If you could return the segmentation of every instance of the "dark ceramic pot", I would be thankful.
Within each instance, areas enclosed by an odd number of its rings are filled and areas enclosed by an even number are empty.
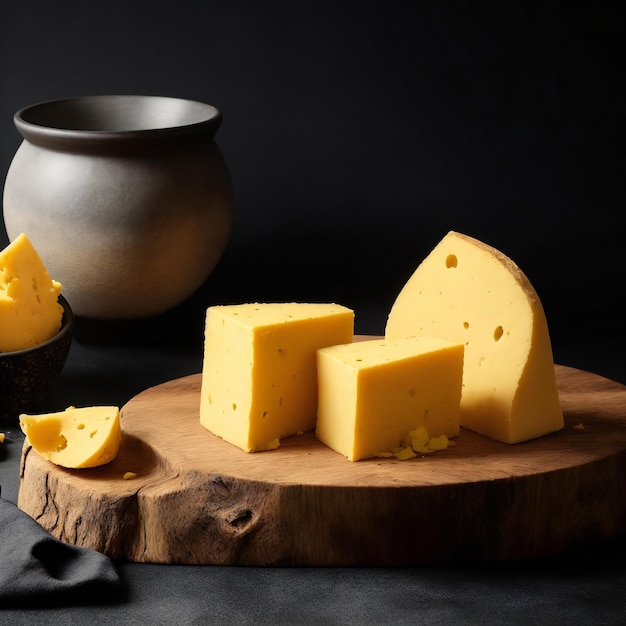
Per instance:
[[[207,104],[175,98],[142,96],[97,96],[45,102],[28,107],[15,114],[14,123],[24,139],[9,168],[4,189],[4,222],[11,241],[23,231],[34,245],[52,277],[62,283],[63,291],[77,316],[96,319],[135,319],[165,312],[185,300],[206,280],[221,257],[229,238],[232,218],[232,189],[228,170],[214,137],[222,119],[219,110]]]

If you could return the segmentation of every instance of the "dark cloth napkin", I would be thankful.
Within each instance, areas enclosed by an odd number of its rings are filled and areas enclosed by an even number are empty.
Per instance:
[[[13,503],[0,498],[0,609],[9,606],[31,606],[47,604],[109,604],[120,597],[122,590],[122,583],[115,565],[107,556],[90,549],[68,545],[56,539]]]

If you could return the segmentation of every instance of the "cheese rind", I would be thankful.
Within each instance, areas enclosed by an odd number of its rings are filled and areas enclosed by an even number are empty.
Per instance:
[[[94,406],[78,408],[69,407],[65,411],[38,415],[21,414],[19,418],[20,427],[34,449],[46,459],[58,465],[69,468],[88,468],[103,465],[112,461],[118,453],[121,441],[120,413],[117,406]]]
[[[455,437],[459,432],[459,412],[463,365],[464,345],[437,338],[423,337],[388,340],[371,340],[319,349],[317,355],[318,383],[318,412],[316,434],[319,440],[352,461],[381,456],[401,447],[411,453],[411,432],[420,429],[430,437]]]
[[[461,425],[491,438],[508,443],[517,443],[538,437],[563,428],[563,419],[557,389],[551,343],[545,314],[539,297],[528,279],[512,260],[496,249],[473,238],[452,231],[448,233],[418,267],[400,292],[390,312],[385,332],[387,338],[425,335],[441,337],[465,344],[463,391],[461,402]]]
[[[205,339],[200,406],[200,422],[205,428],[247,452],[277,448],[280,438],[315,428],[317,401],[316,349],[326,346],[353,341],[354,311],[335,304],[282,303],[259,303],[209,307],[206,314]]]
[[[0,352],[8,352],[26,349],[40,344],[56,335],[61,327],[63,309],[57,300],[61,290],[61,284],[51,278],[41,259],[28,238],[22,233],[0,253]]]

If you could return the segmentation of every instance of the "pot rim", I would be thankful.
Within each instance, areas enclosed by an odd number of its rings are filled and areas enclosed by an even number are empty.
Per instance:
[[[96,95],[73,97],[43,101],[24,107],[14,114],[14,124],[24,139],[43,146],[54,147],[77,145],[99,145],[133,143],[149,143],[156,140],[181,139],[200,134],[214,136],[220,126],[222,118],[221,113],[215,106],[200,101],[168,96],[138,95]]]

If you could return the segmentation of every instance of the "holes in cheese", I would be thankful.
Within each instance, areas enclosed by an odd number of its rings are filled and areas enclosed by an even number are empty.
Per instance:
[[[417,268],[399,294],[390,312],[385,331],[385,337],[436,336],[465,344],[465,354],[461,408],[461,425],[482,434],[507,443],[515,443],[538,437],[563,428],[563,420],[556,383],[552,350],[545,314],[538,296],[528,279],[513,261],[497,250],[473,238],[450,231]]]
[[[353,341],[354,312],[343,306],[332,304],[281,303],[259,303],[208,307],[206,318],[200,408],[200,422],[208,430],[248,452],[277,448],[281,438],[313,429],[315,425],[317,401],[316,350],[326,346]]]
[[[458,435],[464,348],[462,343],[454,343],[440,338],[423,337],[386,340],[373,340],[329,347],[317,351],[318,383],[318,412],[316,432],[318,439],[352,461],[379,456],[394,456],[401,459],[410,458],[416,455],[414,450],[429,452],[442,447],[447,438]],[[429,447],[430,440],[436,448]]]
[[[451,254],[447,256],[446,261],[446,267],[449,268],[456,268],[458,264],[458,260],[456,255],[452,254]]]
[[[63,412],[35,415],[22,414],[19,419],[20,427],[26,436],[30,445],[46,459],[58,465],[70,468],[88,468],[106,464],[113,460],[118,453],[121,441],[120,413],[116,406],[97,406],[80,408],[70,407]]]

